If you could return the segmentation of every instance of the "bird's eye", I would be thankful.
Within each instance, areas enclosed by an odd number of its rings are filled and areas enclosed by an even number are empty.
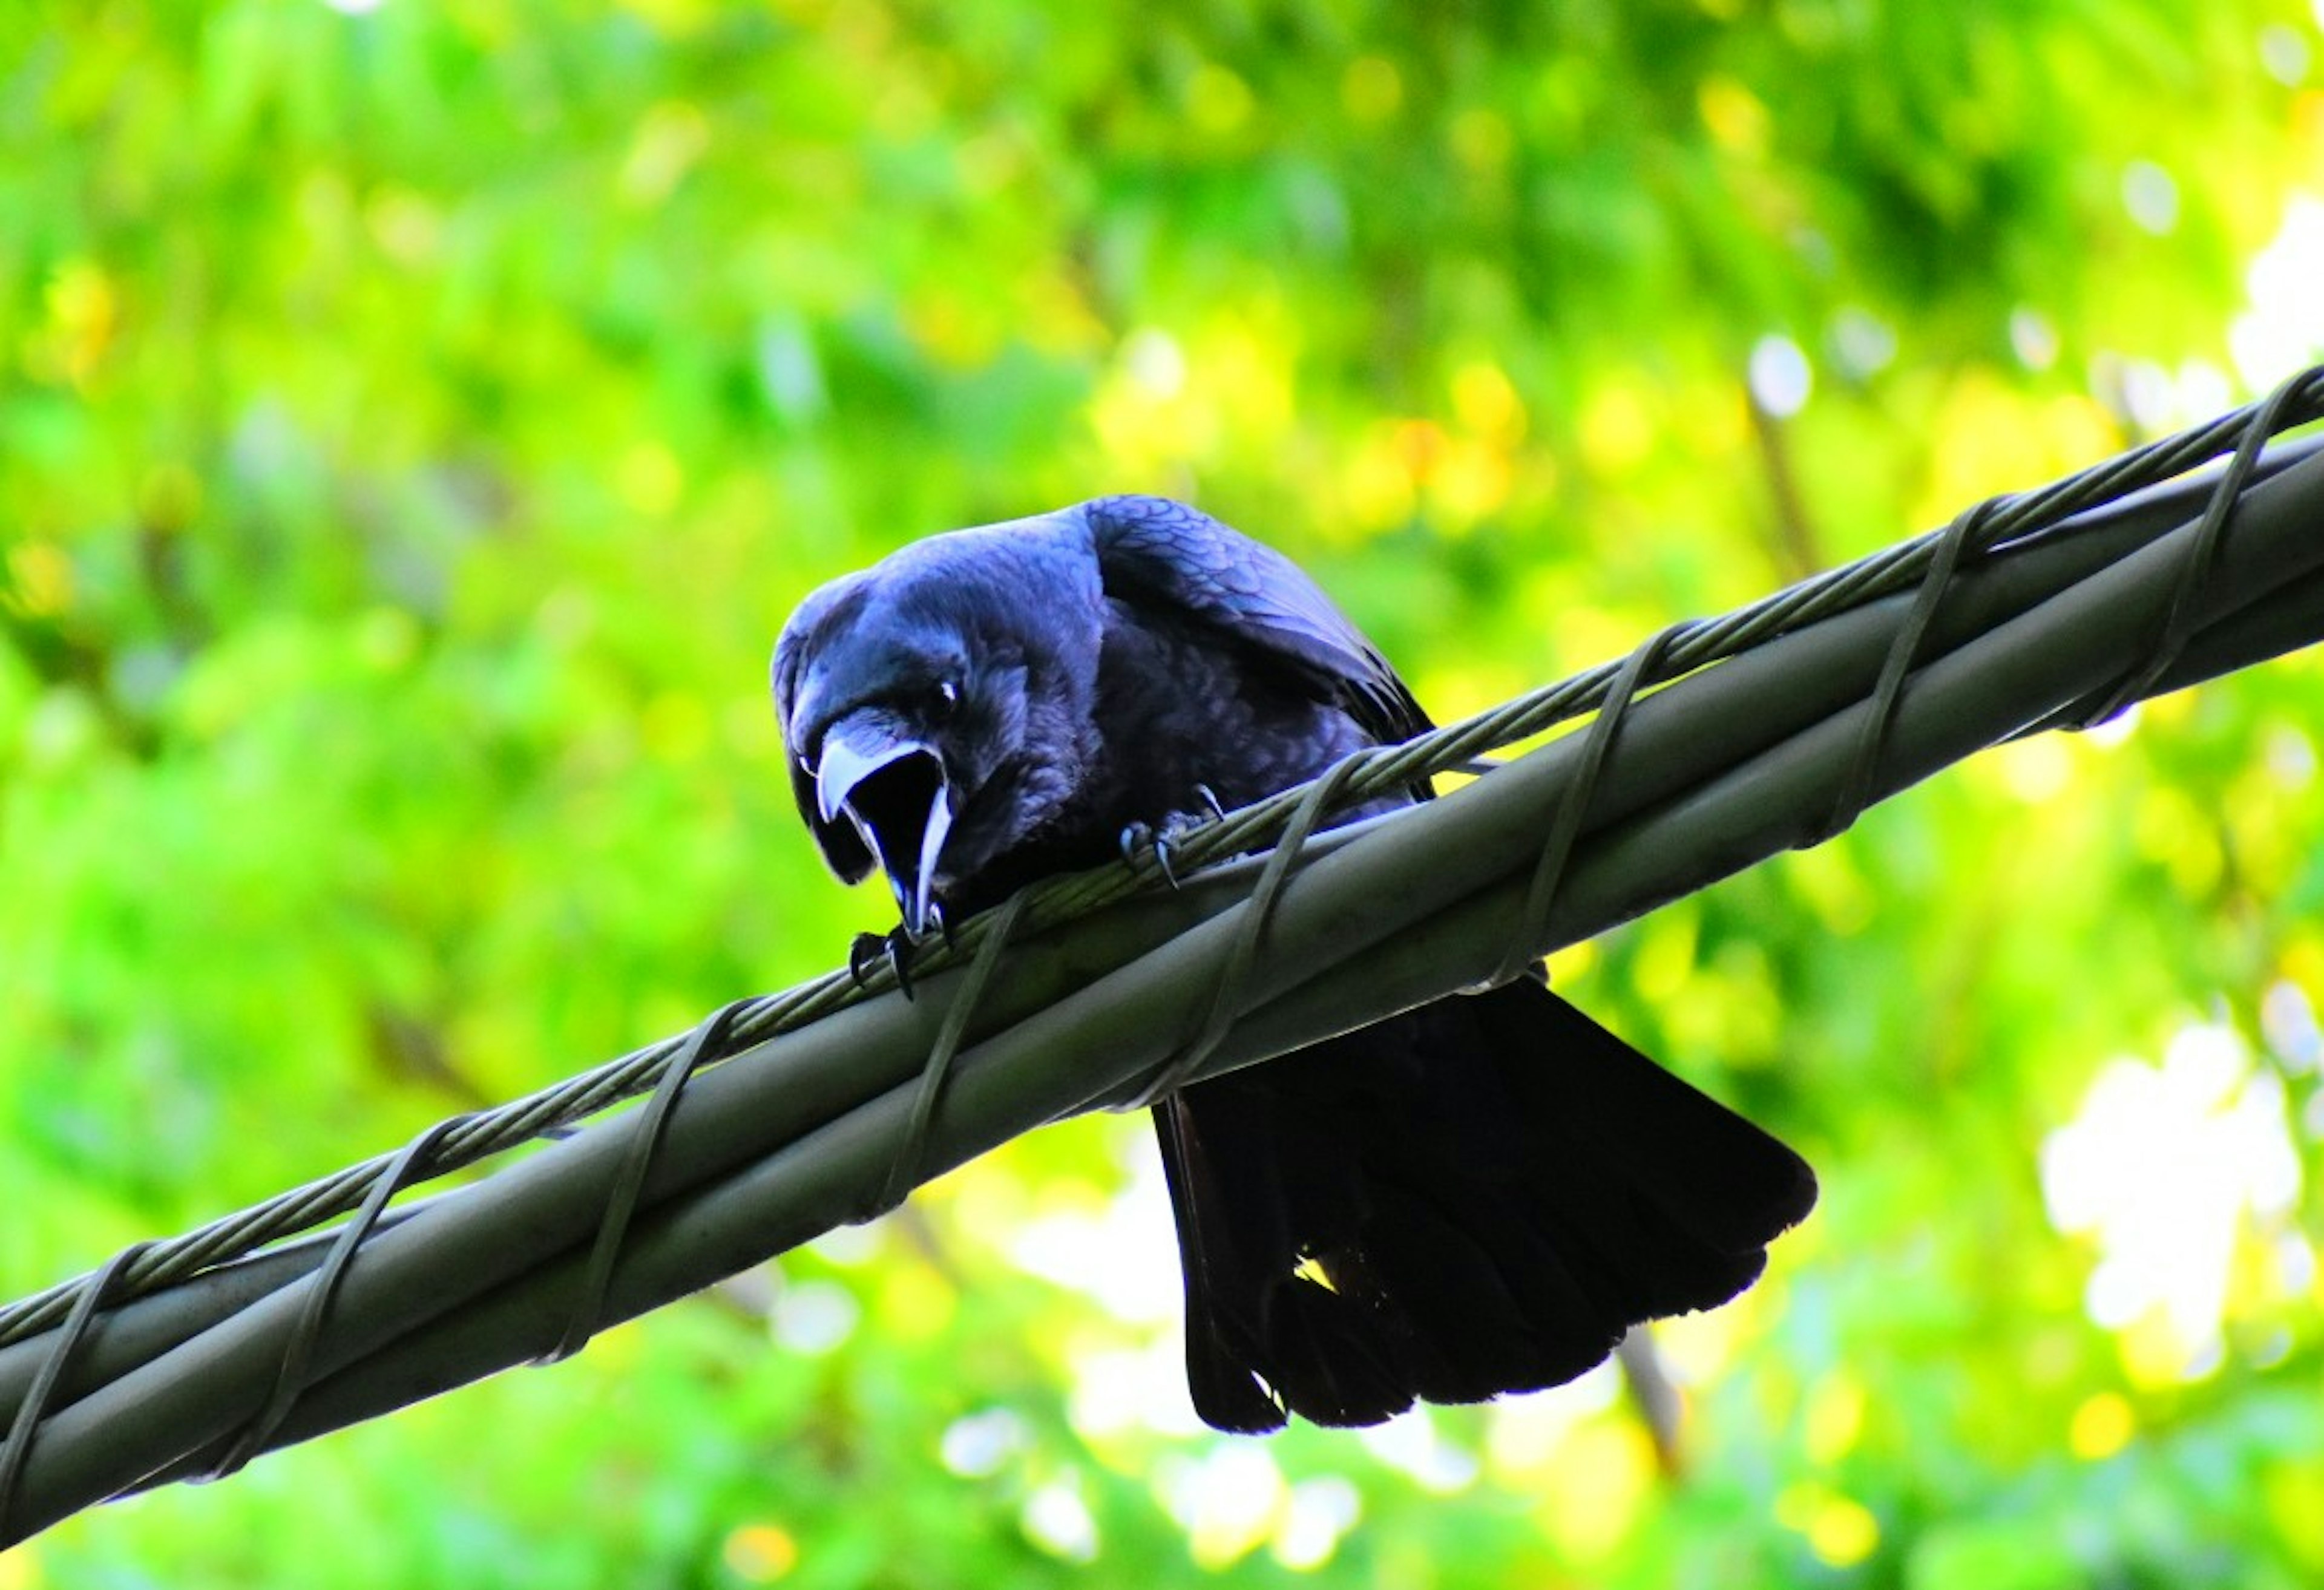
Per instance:
[[[958,682],[949,677],[937,680],[933,692],[936,705],[940,712],[948,712],[956,707],[961,700],[961,688]]]

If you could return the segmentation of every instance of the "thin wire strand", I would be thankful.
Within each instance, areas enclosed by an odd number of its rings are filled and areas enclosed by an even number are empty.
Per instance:
[[[546,1365],[560,1362],[582,1351],[603,1321],[613,1269],[676,1105],[686,1086],[706,1060],[723,1052],[729,1029],[752,1001],[741,1000],[724,1006],[697,1025],[657,1086],[638,1123],[609,1195],[572,1313],[558,1345],[536,1362]]]
[[[309,1383],[309,1365],[343,1281],[362,1245],[368,1239],[394,1194],[407,1185],[437,1145],[466,1117],[453,1117],[425,1129],[395,1156],[387,1172],[375,1183],[355,1217],[346,1225],[319,1270],[310,1280],[304,1307],[288,1336],[271,1392],[260,1412],[235,1437],[215,1464],[197,1477],[206,1481],[225,1478],[239,1469],[264,1447]]]
[[[1028,895],[1020,890],[994,912],[961,987],[947,1010],[918,1084],[904,1135],[874,1202],[858,1219],[869,1219],[899,1207],[921,1179],[936,1107],[970,1022],[1025,908]]]
[[[1493,981],[1505,984],[1524,973],[1539,957],[1533,947],[1546,939],[1548,916],[1609,754],[1640,686],[1666,649],[1692,626],[1680,623],[1657,633],[1636,648],[1623,664],[1584,740],[1576,768],[1554,818],[1520,907],[1517,927]]]
[[[1926,633],[1940,607],[1965,548],[1976,539],[1978,528],[1994,505],[1988,501],[1964,511],[1939,536],[1914,601],[1896,631],[1869,698],[1869,711],[1823,827],[1796,848],[1813,848],[1851,827],[1869,801],[1880,758],[1891,733],[1908,676],[1920,661]]]
[[[1240,1011],[1241,993],[1257,961],[1263,937],[1296,861],[1323,813],[1337,804],[1339,795],[1352,777],[1353,762],[1342,761],[1308,787],[1255,885],[1235,938],[1227,948],[1204,1021],[1190,1043],[1156,1070],[1152,1079],[1124,1108],[1146,1107],[1176,1089],[1221,1043]]]
[[[2130,671],[2113,693],[2082,721],[2085,728],[2102,722],[2141,696],[2179,658],[2194,630],[2194,616],[2217,560],[2234,509],[2258,464],[2264,446],[2301,386],[2301,377],[2281,384],[2260,406],[2242,437],[2207,506],[2206,513],[2190,547],[2178,585],[2144,665]]]

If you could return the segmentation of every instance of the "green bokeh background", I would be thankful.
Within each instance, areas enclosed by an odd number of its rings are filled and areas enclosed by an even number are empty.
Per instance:
[[[1182,494],[1302,558],[1448,719],[2225,406],[2324,353],[2250,267],[2324,192],[2324,23],[2295,0],[1470,4],[942,5],[921,1],[23,3],[0,22],[0,1291],[18,1294],[687,1025],[723,1000],[825,971],[882,905],[825,878],[791,811],[762,679],[773,632],[808,588],[914,536],[1128,489]],[[2300,1585],[2324,1575],[2324,1328],[2314,1259],[2324,924],[2318,660],[2301,657],[2147,709],[2131,731],[1993,752],[1796,854],[1563,958],[1573,997],[1811,1154],[1826,1199],[1745,1302],[1657,1334],[1687,1417],[1662,1453],[1618,1378],[1359,1436],[1303,1429],[1262,1445],[1201,1433],[1176,1379],[1175,1264],[1142,1121],[1056,1126],[943,1181],[899,1215],[608,1336],[573,1364],[513,1374],[195,1487],[97,1510],[0,1560],[0,1586],[1150,1584],[1543,1585]],[[2059,1144],[2100,1142],[2139,1172],[2081,1231]],[[2324,259],[2278,251],[2274,280],[2324,280]]]

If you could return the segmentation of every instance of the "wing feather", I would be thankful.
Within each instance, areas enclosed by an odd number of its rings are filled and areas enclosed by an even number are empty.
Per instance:
[[[1311,579],[1288,558],[1185,503],[1154,496],[1123,495],[1096,499],[1082,505],[1107,594],[1134,605],[1167,607],[1204,624],[1306,677],[1322,696],[1336,700],[1368,731],[1383,743],[1406,740],[1431,726],[1412,694],[1384,657]]]

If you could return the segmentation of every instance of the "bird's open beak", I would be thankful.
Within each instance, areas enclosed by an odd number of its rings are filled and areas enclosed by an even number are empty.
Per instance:
[[[818,807],[826,823],[844,814],[880,862],[892,889],[907,933],[916,939],[927,931],[938,859],[953,821],[952,789],[939,754],[925,742],[899,734],[883,714],[858,712],[834,725],[825,737],[816,772]]]

